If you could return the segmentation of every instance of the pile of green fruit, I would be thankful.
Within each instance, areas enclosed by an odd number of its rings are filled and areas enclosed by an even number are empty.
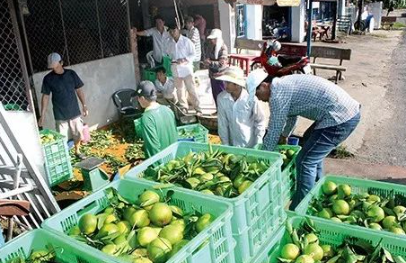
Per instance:
[[[283,169],[291,162],[293,158],[296,153],[293,149],[280,149],[279,152],[282,156],[283,162],[282,169]]]
[[[279,261],[287,263],[387,263],[391,262],[400,263],[405,263],[404,259],[399,256],[395,256],[380,246],[379,244],[375,247],[366,241],[360,239],[348,238],[339,246],[332,246],[326,243],[324,245],[319,239],[320,235],[316,230],[312,221],[307,219],[299,228],[295,229],[287,222],[287,230],[289,234],[288,243],[283,246],[280,252]]]
[[[26,258],[20,256],[12,259],[10,261],[6,261],[6,263],[50,263],[57,262],[56,259],[56,255],[55,251],[51,248],[47,249],[39,250],[33,250],[30,255]]]
[[[199,135],[200,135],[201,131],[201,130],[197,125],[196,127],[192,129],[188,128],[178,128],[178,136],[179,138],[183,138],[187,139],[190,138],[194,138]]]
[[[401,235],[405,235],[406,225],[406,207],[397,204],[401,202],[401,197],[393,198],[384,198],[378,195],[366,193],[353,194],[350,186],[346,184],[337,184],[331,181],[326,181],[322,186],[322,195],[311,202],[308,213],[322,218],[350,224],[362,226],[377,230],[384,230]]]
[[[213,151],[211,147],[209,151],[196,153],[191,152],[185,156],[169,161],[166,165],[155,167],[150,167],[145,171],[144,176],[146,179],[163,183],[169,183],[198,191],[211,195],[216,195],[231,198],[235,197],[243,193],[258,178],[268,169],[270,165],[268,161],[259,159],[252,157],[225,153],[218,150]]]
[[[196,211],[186,214],[179,206],[169,205],[173,191],[168,191],[167,195],[164,200],[154,191],[147,190],[142,193],[134,204],[132,204],[119,195],[115,189],[109,188],[107,191],[107,195],[110,201],[110,206],[106,208],[103,212],[97,215],[91,214],[86,214],[81,217],[77,225],[70,229],[69,235],[98,249],[107,254],[119,257],[123,260],[133,263],[161,263],[165,262],[174,255],[183,247],[195,236],[206,228],[209,224],[213,222],[214,218],[211,214],[200,214]]]
[[[42,145],[43,145],[49,144],[54,142],[59,138],[54,138],[56,137],[52,134],[40,134],[40,140]]]

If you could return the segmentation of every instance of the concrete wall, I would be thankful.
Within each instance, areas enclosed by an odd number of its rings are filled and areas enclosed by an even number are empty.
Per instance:
[[[126,54],[117,56],[75,65],[68,67],[76,71],[85,84],[83,88],[85,93],[87,106],[89,111],[89,116],[83,119],[90,126],[97,127],[104,126],[114,121],[118,118],[118,112],[112,101],[111,97],[114,92],[121,89],[128,88],[134,89],[136,85],[136,81],[134,71],[134,64],[132,54]],[[42,81],[47,72],[36,73],[33,77],[35,89],[39,100],[41,97],[41,91]],[[55,125],[52,109],[51,101],[46,114],[45,128],[49,128],[54,129]]]
[[[247,38],[250,39],[258,40],[262,40],[262,27],[263,7],[260,5],[247,5],[246,7],[247,19]]]
[[[305,37],[305,23],[306,5],[306,1],[302,0],[300,4],[300,6],[291,8],[291,17],[292,37],[292,42],[303,42]]]

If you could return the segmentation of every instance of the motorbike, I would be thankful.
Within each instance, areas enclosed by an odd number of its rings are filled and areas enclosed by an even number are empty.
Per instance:
[[[262,47],[261,55],[253,60],[251,67],[253,69],[259,66],[263,67],[268,73],[271,76],[281,77],[286,75],[297,74],[311,74],[310,62],[307,57],[296,56],[280,54],[278,53],[282,47],[279,41],[272,40],[264,43]]]

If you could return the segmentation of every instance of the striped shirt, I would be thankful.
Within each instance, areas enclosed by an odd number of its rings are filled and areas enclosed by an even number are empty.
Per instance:
[[[187,30],[186,35],[193,43],[195,47],[195,51],[196,53],[194,62],[199,62],[201,59],[201,43],[199,31],[196,27],[193,27],[189,30]]]
[[[264,148],[271,151],[276,148],[280,135],[287,137],[291,134],[295,126],[299,115],[316,122],[315,130],[339,125],[349,120],[359,113],[360,108],[360,104],[341,88],[329,81],[320,77],[309,75],[291,75],[281,78],[275,78],[271,84],[270,107],[271,113],[267,136],[264,139]]]

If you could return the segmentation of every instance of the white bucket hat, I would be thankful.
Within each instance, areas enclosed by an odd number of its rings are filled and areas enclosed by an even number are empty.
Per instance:
[[[208,35],[207,39],[215,39],[222,38],[222,31],[219,29],[212,29],[209,36]]]
[[[238,67],[232,66],[223,71],[223,75],[222,75],[216,78],[216,80],[219,80],[229,82],[236,84],[245,88],[246,86],[246,82],[244,77],[244,73],[242,69]]]
[[[257,87],[268,77],[268,74],[262,69],[255,69],[248,75],[246,83],[248,92],[249,94],[249,99],[252,100],[254,99],[256,92]]]

